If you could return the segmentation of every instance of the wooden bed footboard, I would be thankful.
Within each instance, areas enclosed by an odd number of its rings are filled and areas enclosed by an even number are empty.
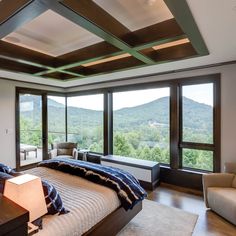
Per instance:
[[[93,236],[104,235],[115,236],[124,226],[130,222],[132,218],[138,214],[142,209],[142,202],[140,202],[134,206],[132,210],[125,211],[124,208],[120,207],[116,210],[114,211],[106,217],[100,222],[90,229],[90,230],[83,234],[83,236]]]

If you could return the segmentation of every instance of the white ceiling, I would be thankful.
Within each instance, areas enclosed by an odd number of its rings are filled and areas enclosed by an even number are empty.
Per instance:
[[[76,86],[103,81],[113,80],[130,77],[131,76],[139,76],[154,73],[159,73],[182,69],[184,69],[206,65],[236,60],[236,0],[187,0],[188,3],[197,24],[209,50],[210,54],[206,56],[167,63],[145,67],[137,69],[131,69],[126,71],[107,74],[100,76],[92,76],[85,79],[63,82],[52,80],[46,80],[31,76],[25,76],[18,73],[12,73],[0,71],[0,76],[3,77],[18,80],[34,82],[50,85],[55,85],[63,87]]]

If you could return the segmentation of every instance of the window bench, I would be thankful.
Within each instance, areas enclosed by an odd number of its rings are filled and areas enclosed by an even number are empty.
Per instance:
[[[132,158],[120,156],[110,155],[106,155],[108,156],[101,157],[101,164],[104,165],[119,168],[128,172],[132,174],[139,180],[141,185],[146,189],[151,190],[153,190],[155,186],[159,183],[160,170],[160,166],[158,162],[143,160]]]

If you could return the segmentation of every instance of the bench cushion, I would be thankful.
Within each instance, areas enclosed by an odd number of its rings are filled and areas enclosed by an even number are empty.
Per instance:
[[[209,206],[211,209],[228,220],[234,224],[236,224],[236,190],[235,188],[209,187],[207,190],[207,195]]]

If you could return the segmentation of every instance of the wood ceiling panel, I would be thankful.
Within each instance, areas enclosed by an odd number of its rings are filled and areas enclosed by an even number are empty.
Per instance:
[[[96,72],[97,73],[111,72],[114,71],[127,68],[144,65],[142,62],[133,57],[126,57],[128,58],[124,58],[117,60],[112,61],[87,67],[87,68]]]
[[[184,44],[183,44],[171,47],[158,50],[153,50],[152,48],[150,49],[142,50],[142,53],[150,57],[154,60],[158,62],[177,60],[194,56],[198,55],[197,54],[191,43],[186,43]]]
[[[28,4],[28,3],[32,1],[33,0],[19,0],[15,1],[4,0],[0,1],[0,24],[1,24],[13,15],[24,6]],[[9,3],[10,1],[10,5]]]
[[[70,79],[76,77],[74,76],[62,73],[56,72],[53,73],[50,73],[43,76],[46,78],[51,78],[61,80],[65,80]]]
[[[33,50],[28,49],[9,43],[0,40],[0,55],[11,57],[17,59],[25,60],[37,63],[48,66],[54,66],[55,61],[54,57],[49,56],[45,54],[40,53]]]
[[[32,74],[42,71],[42,69],[27,65],[22,66],[22,64],[16,62],[3,59],[0,58],[0,69],[3,69],[16,72],[21,72],[25,73]]]
[[[105,42],[100,42],[102,43],[95,44],[91,46],[81,49],[75,51],[61,56],[57,58],[57,65],[59,66],[63,66],[66,62],[67,64],[81,61],[87,60],[89,59],[107,55],[121,51],[119,49]]]
[[[124,16],[116,16],[104,6],[104,2],[115,9],[113,4],[118,3],[127,8],[127,5],[137,4],[137,9],[130,8],[128,14],[132,14],[138,10],[140,3],[145,9],[150,8],[143,5],[151,3],[154,1],[138,0],[116,0],[112,1],[104,0],[42,0],[26,1],[28,0],[10,1],[4,0],[0,2],[0,19],[9,19],[0,25],[0,38],[7,35],[43,14],[49,9],[77,25],[88,31],[96,37],[99,37],[105,41],[78,49],[60,56],[54,57],[15,45],[0,40],[0,68],[32,74],[46,78],[48,77],[60,80],[67,80],[73,78],[83,78],[87,76],[110,72],[148,65],[152,65],[161,62],[171,61],[200,55],[195,52],[198,51],[203,55],[203,50],[200,45],[202,41],[193,43],[191,37],[195,34],[200,34],[196,30],[191,34],[191,25],[197,27],[192,17],[185,0],[179,0],[181,8],[176,2],[172,5],[172,1],[166,0],[171,9],[172,15],[177,16],[177,21],[172,18],[161,18],[162,20],[153,21],[152,17],[144,20],[144,25],[141,23],[136,23],[143,17],[141,12],[134,21],[137,21],[131,28],[127,22],[120,19]],[[160,49],[154,50],[155,46],[160,45],[182,39],[188,37],[191,43],[186,43],[179,45]],[[116,58],[116,60],[96,64],[96,61],[102,60],[110,57]],[[183,21],[185,10],[189,14],[185,21],[189,20],[190,24],[186,26],[186,22]],[[132,56],[117,59],[117,56],[127,53]],[[159,14],[158,9],[151,9],[149,14]],[[34,25],[32,37],[35,37],[38,28]],[[18,12],[16,9],[16,4],[21,4],[22,8]],[[11,11],[15,13],[10,19],[6,16]],[[61,38],[56,36],[55,42]],[[61,23],[57,27],[61,30]],[[162,0],[156,0],[159,4]],[[71,41],[77,41],[77,37]],[[5,13],[1,14],[2,9]]]
[[[147,43],[160,40],[166,38],[170,38],[182,35],[184,35],[184,33],[180,27],[175,20],[176,19],[171,19],[166,21],[152,25],[148,27],[135,31],[132,34],[136,36],[134,37],[139,39],[138,41],[134,41],[132,37],[131,39],[128,35],[122,38],[122,40],[123,40],[134,47],[134,46],[138,46],[138,45]]]
[[[78,1],[74,0],[64,0],[63,3],[64,4],[68,7],[72,9],[79,14],[94,22],[98,25],[114,35],[118,37],[120,37],[130,33],[130,30],[123,25],[117,20],[99,6],[91,0],[82,0]]]

